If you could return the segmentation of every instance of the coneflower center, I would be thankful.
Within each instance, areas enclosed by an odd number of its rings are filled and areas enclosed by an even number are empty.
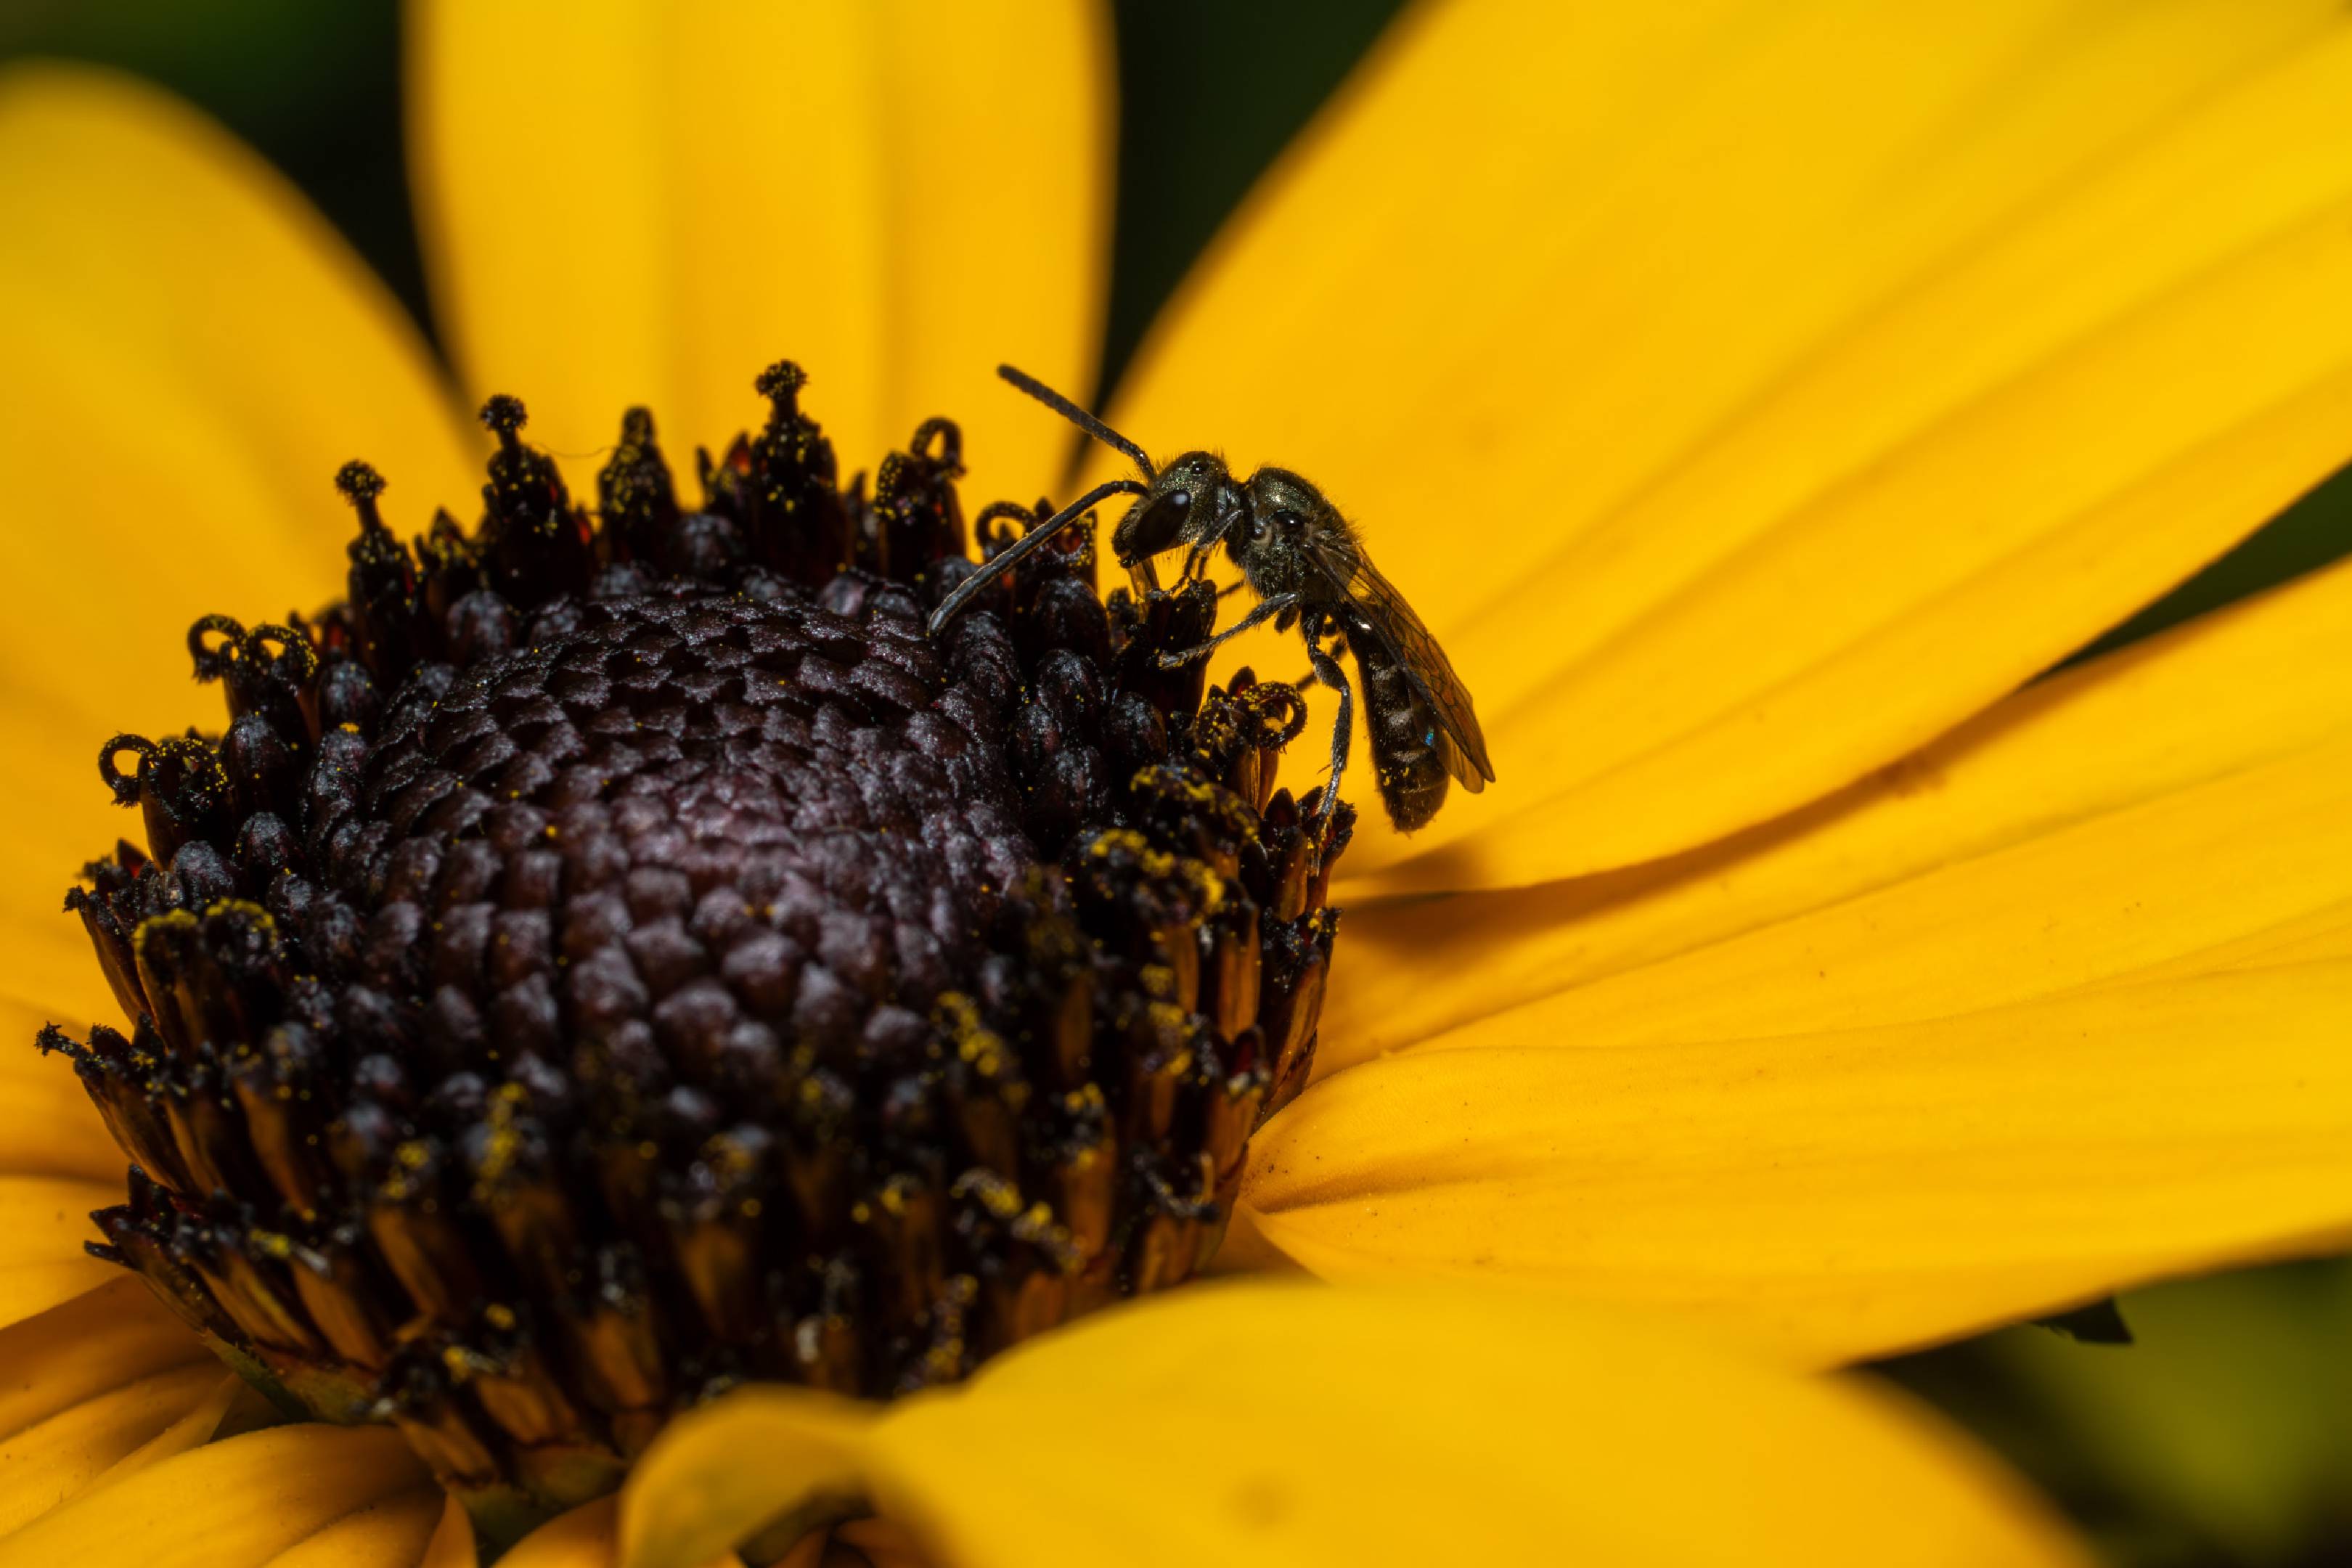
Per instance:
[[[443,512],[412,546],[383,523],[375,472],[353,463],[337,479],[361,519],[343,602],[256,626],[211,616],[188,633],[198,676],[226,689],[225,731],[109,741],[100,773],[145,825],[69,895],[131,1027],[41,1041],[68,1054],[132,1164],[128,1202],[100,1214],[100,1255],[134,1269],[224,1355],[292,1412],[337,1422],[389,1420],[496,1532],[611,1489],[669,1415],[740,1380],[772,1378],[878,1398],[960,1376],[992,1352],[1114,1299],[1180,1282],[1213,1249],[1250,1131],[1305,1081],[1335,929],[1324,895],[1352,814],[1315,820],[1274,784],[1277,756],[1306,719],[1293,689],[1159,665],[1212,631],[1214,592],[1097,595],[1090,529],[1037,555],[935,641],[922,618],[968,573],[959,434],[940,419],[847,488],[786,363],[762,375],[766,428],[699,462],[700,503],[681,504],[646,412],[629,412],[593,509],[577,506],[509,397],[483,410],[499,442],[474,529]],[[978,519],[986,552],[1040,512],[999,502]]]

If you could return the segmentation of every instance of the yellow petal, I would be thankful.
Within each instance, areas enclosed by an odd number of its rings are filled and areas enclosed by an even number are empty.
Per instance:
[[[455,1497],[446,1500],[440,1521],[423,1555],[419,1568],[478,1568],[478,1555],[469,1517]]]
[[[97,748],[118,730],[102,716],[65,708],[60,693],[8,689],[9,676],[0,672],[0,752],[12,763],[0,778],[0,946],[11,966],[9,991],[38,986],[37,1000],[58,1021],[100,1019],[125,1023],[96,963],[79,918],[63,909],[63,895],[87,862],[103,856],[124,836],[143,843],[144,827],[138,811],[117,807],[96,771]],[[175,732],[192,720],[212,718],[217,697],[194,695],[178,678],[178,657],[160,636],[148,647],[152,667],[135,690],[123,693],[122,714],[142,707],[159,721],[148,732]],[[167,719],[163,699],[168,687],[180,716]],[[16,1069],[26,1068],[23,1052],[8,1058]]]
[[[2337,567],[2029,689],[1906,763],[1790,819],[1677,859],[1548,887],[1351,910],[1325,1014],[1318,1066],[1327,1071],[1444,1033],[1476,1044],[1474,1021],[1543,996],[1551,1037],[1566,1043],[1659,1037],[1714,1006],[1717,1036],[1884,1021],[2006,1000],[2159,962],[2224,963],[2229,943],[2287,940],[2265,926],[2313,915],[2352,887],[2327,800],[2345,774],[2334,753],[2352,736],[2352,567]],[[2317,816],[2293,829],[2271,816],[2316,805]]]
[[[42,1568],[65,1561],[90,1568],[257,1568],[347,1521],[381,1521],[426,1484],[423,1470],[396,1433],[383,1427],[343,1428],[305,1424],[247,1434],[195,1449],[51,1512],[0,1542],[0,1566]],[[360,1527],[341,1539],[356,1549],[371,1541],[373,1530]],[[420,1532],[405,1561],[414,1563],[425,1540]],[[425,1533],[438,1504],[425,1512]]]
[[[212,1436],[244,1384],[209,1357],[202,1363],[126,1383],[11,1437],[0,1450],[0,1533],[14,1531],[46,1511],[200,1445]]]
[[[416,1568],[436,1534],[448,1501],[437,1487],[426,1485],[358,1508],[267,1561],[269,1568]]]
[[[91,756],[112,725],[180,726],[218,711],[191,705],[183,638],[191,620],[215,610],[257,622],[314,607],[339,585],[350,520],[331,482],[341,461],[364,455],[391,479],[397,519],[421,531],[435,502],[469,494],[467,447],[419,340],[389,295],[291,187],[210,121],[174,100],[124,78],[65,66],[17,68],[0,80],[0,192],[9,215],[10,244],[0,250],[0,334],[12,372],[0,387],[0,474],[16,520],[0,549],[13,606],[0,635],[0,708],[79,728]]]
[[[1487,1048],[1412,1052],[1341,1073],[1312,1088],[1255,1139],[1244,1194],[1266,1238],[1318,1274],[1477,1276],[1690,1311],[1817,1363],[1878,1353],[2045,1311],[2168,1275],[2341,1247],[2352,1229],[2352,963],[2338,961],[2105,986],[1958,1017],[1857,1030],[1649,1046],[1561,1049],[1490,1020]]]
[[[117,1273],[111,1280],[68,1302],[0,1331],[0,1365],[37,1372],[0,1388],[0,1536],[131,1464],[155,1463],[207,1437],[222,1414],[225,1373],[199,1342],[135,1279]]]
[[[2329,747],[2084,822],[1666,963],[1609,978],[1435,1038],[1430,1047],[1475,1046],[1498,1037],[1575,1047],[1810,1033],[1948,1016],[2147,973],[2185,974],[2274,961],[2274,942],[2334,932],[2333,957],[2352,957],[2352,736]]]
[[[420,0],[411,7],[412,162],[436,296],[470,391],[520,394],[544,444],[591,463],[632,404],[653,407],[673,453],[716,447],[762,416],[751,382],[775,357],[799,359],[814,378],[805,404],[834,437],[845,474],[871,466],[935,413],[962,422],[977,493],[1030,499],[1058,478],[1069,428],[992,380],[1003,358],[1083,394],[1095,370],[1108,216],[1110,84],[1107,17],[1092,0],[1032,5],[1000,0],[929,7],[731,3],[677,8],[629,0],[558,5],[550,0]]]
[[[621,1521],[619,1562],[630,1568],[701,1568],[791,1510],[807,1509],[815,1513],[857,1492],[870,1407],[802,1389],[753,1385],[670,1424],[639,1463],[626,1488]],[[760,1456],[756,1465],[744,1462],[749,1453]]]
[[[877,1518],[869,1517],[846,1521],[832,1531],[832,1539],[859,1552],[873,1568],[938,1568],[931,1558],[900,1525]]]
[[[122,1201],[122,1183],[59,1177],[0,1175],[0,1326],[19,1322],[116,1278],[117,1270],[86,1255],[83,1242],[99,1239],[89,1212]]]
[[[15,1435],[58,1414],[80,1401],[134,1380],[212,1360],[201,1344],[140,1280],[116,1270],[101,1284],[69,1304],[0,1329],[0,1365],[41,1367],[42,1376],[24,1383],[0,1384],[0,1433]]]
[[[499,1560],[508,1568],[607,1568],[617,1560],[618,1512],[616,1501],[609,1498],[573,1510],[538,1528]],[[449,1568],[469,1568],[469,1565],[451,1564]]]
[[[2336,283],[2352,254],[2352,20],[2322,0],[2119,7],[2062,0],[1927,8],[1815,0],[1774,7],[1433,6],[1391,47],[1254,200],[1146,355],[1120,416],[1148,446],[1220,441],[1320,477],[1367,526],[1381,565],[1429,615],[1486,715],[1501,785],[1448,810],[1410,847],[1374,823],[1344,868],[1356,891],[1518,885],[1670,854],[1799,805],[1926,742],[2205,562],[2340,461],[2352,405],[2352,310]],[[1282,375],[1233,376],[1233,344],[1279,341]],[[1486,150],[1467,171],[1449,150]]]
[[[78,1178],[99,1183],[121,1183],[128,1160],[108,1135],[69,1061],[28,1048],[43,1025],[53,1021],[69,1028],[71,1016],[0,994],[0,1118],[10,1131],[0,1145],[0,1173]],[[95,969],[95,959],[84,958]]]
[[[1104,1314],[1014,1352],[961,1389],[894,1405],[872,1437],[875,1495],[885,1515],[903,1520],[957,1568],[1093,1564],[1423,1564],[1452,1562],[1661,1563],[2018,1563],[2080,1561],[2050,1518],[1949,1433],[1861,1384],[1787,1373],[1604,1313],[1510,1295],[1435,1288],[1371,1292],[1257,1282],[1205,1286]]]
[[[624,1510],[627,1568],[700,1562],[792,1508],[864,1499],[959,1568],[1071,1563],[1412,1563],[1452,1560],[1548,1561],[1563,1554],[1612,1562],[2074,1562],[2073,1551],[2043,1514],[1953,1437],[1864,1388],[1766,1369],[1665,1333],[1549,1300],[1433,1287],[1377,1293],[1257,1283],[1208,1287],[1120,1309],[1043,1339],[991,1365],[971,1385],[902,1401],[872,1421],[803,1390],[749,1388],[676,1424],[630,1485]],[[851,1525],[844,1537],[899,1544],[895,1531]]]
[[[277,1413],[265,1397],[235,1373],[221,1373],[215,1364],[210,1389],[177,1417],[107,1469],[93,1485],[107,1485],[214,1439],[226,1423],[239,1430],[275,1420]]]

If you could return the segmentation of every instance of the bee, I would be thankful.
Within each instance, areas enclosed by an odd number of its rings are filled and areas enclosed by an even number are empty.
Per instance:
[[[1452,779],[1475,795],[1496,777],[1468,691],[1405,598],[1374,566],[1356,529],[1316,487],[1295,472],[1267,465],[1239,480],[1218,454],[1192,450],[1157,468],[1145,450],[1070,400],[1010,365],[1000,365],[999,375],[1134,462],[1143,479],[1108,480],[1037,525],[950,594],[928,622],[934,637],[977,595],[1076,519],[1114,495],[1138,498],[1112,533],[1113,552],[1146,586],[1158,586],[1151,558],[1181,546],[1187,551],[1180,584],[1197,578],[1221,544],[1258,602],[1243,620],[1195,647],[1160,656],[1169,668],[1209,656],[1217,647],[1271,620],[1278,631],[1301,630],[1311,668],[1297,685],[1318,683],[1339,693],[1328,780],[1317,805],[1323,817],[1334,810],[1351,738],[1355,696],[1337,656],[1353,651],[1360,678],[1368,738],[1380,793],[1392,823],[1406,833],[1423,826],[1437,814]]]

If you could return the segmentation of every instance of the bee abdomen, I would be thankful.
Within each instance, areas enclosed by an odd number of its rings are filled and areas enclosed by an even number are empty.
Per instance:
[[[1366,638],[1356,645],[1365,691],[1366,724],[1378,787],[1391,819],[1400,831],[1413,832],[1433,818],[1444,803],[1451,781],[1436,743],[1438,718],[1400,667],[1385,651]]]

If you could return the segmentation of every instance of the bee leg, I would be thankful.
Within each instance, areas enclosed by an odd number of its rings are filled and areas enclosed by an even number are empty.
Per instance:
[[[1294,606],[1297,595],[1286,594],[1265,599],[1247,616],[1230,628],[1191,648],[1159,656],[1158,663],[1161,668],[1174,668],[1198,658],[1204,658],[1221,645],[1263,624]]]
[[[1343,669],[1335,659],[1311,642],[1309,651],[1315,679],[1339,694],[1338,710],[1333,727],[1328,780],[1320,793],[1315,814],[1327,821],[1339,804],[1338,791],[1350,749],[1353,698],[1352,689]]]
[[[1323,650],[1335,661],[1348,653],[1349,646],[1344,631],[1330,629],[1319,635],[1328,635],[1329,641]],[[1287,683],[1294,689],[1303,693],[1307,688],[1325,683],[1313,667],[1307,673]],[[1311,639],[1308,646],[1310,659],[1315,656],[1317,644]]]

